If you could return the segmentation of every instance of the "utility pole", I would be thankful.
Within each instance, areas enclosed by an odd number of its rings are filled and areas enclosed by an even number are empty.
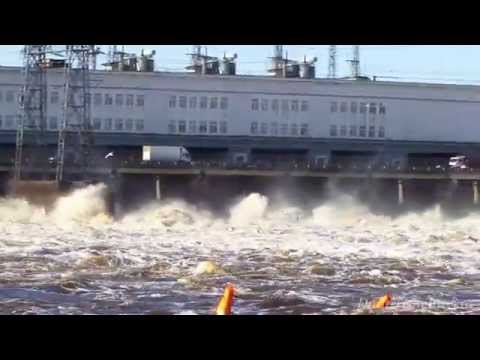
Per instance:
[[[335,45],[330,45],[329,48],[329,59],[328,74],[328,78],[332,78],[332,79],[337,77],[336,68],[337,47],[336,45]]]
[[[359,77],[360,75],[360,46],[357,45],[353,46],[353,59],[349,60],[346,61],[350,62],[351,68],[351,76],[355,79]]]
[[[45,145],[45,138],[47,106],[47,80],[46,76],[47,62],[47,52],[52,48],[48,45],[25,45],[23,51],[23,85],[19,99],[19,112],[16,136],[15,173],[14,176],[16,182],[22,180],[22,171],[24,167],[24,161],[25,131],[27,130],[29,135],[33,135],[35,145],[41,147]],[[33,165],[30,161],[28,165]]]
[[[93,144],[93,136],[90,119],[91,115],[91,98],[90,87],[89,66],[95,53],[95,45],[66,45],[66,53],[64,93],[64,115],[59,130],[56,179],[58,187],[65,179],[65,163],[67,160],[73,164],[70,165],[81,169],[81,176],[85,178],[89,160],[90,151]]]

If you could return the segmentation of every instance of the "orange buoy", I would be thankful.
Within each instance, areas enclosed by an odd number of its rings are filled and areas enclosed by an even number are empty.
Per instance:
[[[373,309],[381,309],[386,307],[390,305],[392,301],[392,295],[389,293],[387,293],[387,294],[375,300],[372,305]]]
[[[234,288],[232,284],[227,284],[225,288],[224,293],[217,306],[216,311],[216,315],[231,315],[232,313],[232,305],[234,293]]]

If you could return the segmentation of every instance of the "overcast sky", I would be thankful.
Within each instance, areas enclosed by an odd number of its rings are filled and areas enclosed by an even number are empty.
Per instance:
[[[361,46],[361,70],[364,75],[374,76],[399,77],[404,80],[459,83],[471,83],[480,84],[480,46],[418,46],[403,45],[397,46],[383,45]],[[221,56],[226,52],[230,54],[238,53],[237,65],[238,73],[249,74],[265,74],[268,62],[267,58],[273,54],[272,45],[213,45],[207,46],[209,55]],[[188,64],[189,58],[185,55],[193,50],[191,45],[125,45],[125,51],[130,52],[138,52],[143,48],[156,50],[156,69],[161,70],[182,70]],[[328,66],[328,46],[306,46],[288,45],[283,47],[288,53],[289,59],[299,59],[317,57],[317,77],[326,77]],[[20,52],[22,45],[0,45],[0,65],[18,65],[22,64]],[[338,76],[349,76],[349,68],[346,60],[352,57],[352,47],[348,45],[340,45],[338,49]],[[104,51],[108,52],[108,46],[101,46]],[[104,59],[100,58],[99,63]]]

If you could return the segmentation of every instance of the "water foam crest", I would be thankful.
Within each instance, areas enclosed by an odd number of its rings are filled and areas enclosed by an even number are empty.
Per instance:
[[[73,192],[65,196],[60,197],[56,202],[52,211],[49,215],[52,220],[57,223],[73,222],[86,222],[100,216],[105,216],[107,210],[104,198],[104,194],[106,190],[106,186],[103,184],[97,184],[74,190]]]
[[[230,209],[230,224],[237,226],[243,226],[248,225],[259,220],[264,216],[268,206],[268,198],[264,196],[257,193],[253,193],[243,199],[235,205]]]

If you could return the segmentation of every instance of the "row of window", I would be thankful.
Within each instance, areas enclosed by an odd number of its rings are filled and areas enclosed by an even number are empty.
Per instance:
[[[127,131],[144,131],[144,119],[123,119],[119,118],[115,119],[109,118],[105,119],[95,118],[91,122],[92,128],[95,130],[104,130]],[[15,129],[17,124],[16,123],[16,116],[12,115],[7,115],[3,117],[0,114],[0,128],[9,129]],[[48,118],[48,128],[52,130],[57,130],[59,121],[57,117],[53,116]],[[34,122],[27,125],[33,126]]]
[[[145,102],[144,95],[122,94],[109,94],[93,93],[93,106],[99,106],[103,105],[110,106],[114,105],[117,106],[121,106],[125,105],[128,107],[143,107]],[[51,91],[50,94],[50,104],[58,104],[60,101],[60,96],[58,91]],[[91,94],[87,94],[87,101],[91,101]]]
[[[15,102],[15,91],[6,91],[4,94],[1,90],[0,93],[0,102],[4,102],[11,103]]]
[[[256,122],[252,122],[250,128],[250,133],[253,135],[267,135],[269,134],[275,136],[279,135],[284,136],[309,136],[309,131],[308,124],[305,123],[300,125],[295,123],[291,124],[283,123],[279,124],[276,122],[268,123],[264,122],[260,123]]]
[[[172,134],[179,133],[181,134],[185,133],[192,134],[215,134],[219,133],[222,134],[226,134],[228,130],[226,121],[222,121],[218,122],[214,121],[197,121],[193,120],[189,121],[181,120],[179,121],[171,120],[168,125],[168,132]]]
[[[330,125],[330,136],[335,137],[339,136],[342,137],[366,137],[373,138],[377,137],[380,138],[385,138],[385,127],[383,126],[376,127],[371,125],[367,127],[368,126],[362,125],[357,127],[356,125],[349,125],[351,126],[343,125],[338,126],[336,125]]]
[[[335,112],[347,113],[346,112],[356,113],[358,112],[362,114],[367,113],[373,114],[377,114],[377,108],[378,110],[378,114],[385,115],[386,113],[386,109],[385,104],[379,103],[377,107],[377,103],[369,103],[363,102],[359,103],[355,102],[330,102],[330,111],[334,113]]]
[[[297,100],[293,100],[281,99],[283,100],[275,99],[263,99],[253,98],[251,104],[251,111],[267,111],[270,109],[275,112],[277,112],[281,109],[282,112],[286,112],[290,111],[295,112],[302,111],[300,112],[305,112],[309,110],[309,105],[308,101],[304,100],[301,101]]]
[[[186,97],[188,96],[178,96],[172,95],[169,99],[169,108],[176,108],[176,107],[184,109],[188,108],[191,109],[196,109],[197,107],[201,109],[220,109],[224,110],[228,109],[228,98],[224,97],[219,98],[217,97],[212,97],[202,96],[198,97],[194,96]]]
[[[123,131],[144,131],[144,119],[132,119],[130,118],[126,119],[118,118],[114,119],[110,118],[103,119],[97,118],[92,119],[92,128],[95,130],[103,130],[110,131],[108,130]]]

